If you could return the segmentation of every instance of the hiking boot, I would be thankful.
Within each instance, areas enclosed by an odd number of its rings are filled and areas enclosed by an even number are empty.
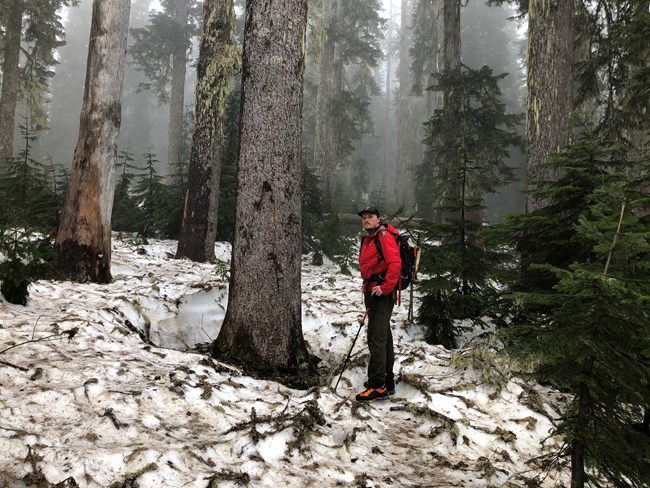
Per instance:
[[[356,400],[360,402],[370,401],[377,400],[384,400],[389,398],[389,393],[385,386],[378,388],[369,388],[364,391],[356,396]]]
[[[387,390],[389,395],[394,395],[395,393],[395,384],[394,379],[392,373],[390,376],[386,374],[385,381],[385,386]],[[369,384],[366,380],[363,384],[364,388],[369,388]]]

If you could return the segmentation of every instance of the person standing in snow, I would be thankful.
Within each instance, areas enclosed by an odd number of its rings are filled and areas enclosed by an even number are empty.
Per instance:
[[[388,398],[395,390],[393,369],[394,359],[393,340],[390,325],[390,320],[396,296],[396,291],[401,269],[400,252],[394,236],[400,233],[391,224],[382,223],[380,211],[374,207],[368,207],[357,213],[361,218],[361,222],[366,234],[363,238],[359,256],[359,262],[363,284],[364,300],[368,318],[367,342],[370,353],[368,368],[368,379],[364,384],[366,390],[356,396],[356,401],[369,401]]]

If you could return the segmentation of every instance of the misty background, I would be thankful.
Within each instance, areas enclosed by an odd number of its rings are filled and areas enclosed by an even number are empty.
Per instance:
[[[413,90],[413,72],[420,69],[412,51],[414,21],[411,2],[384,0],[377,12],[382,24],[372,40],[381,50],[376,66],[370,68],[370,78],[354,87],[357,93],[362,90],[369,94],[368,119],[353,137],[350,153],[345,158],[346,164],[338,165],[333,176],[332,201],[339,212],[348,213],[368,202],[388,211],[414,212],[412,173],[407,170],[403,194],[396,195],[396,169],[398,138],[397,98],[402,85],[408,85],[409,106],[407,127],[409,131],[408,144],[402,151],[417,165],[426,147],[422,142],[425,122],[432,112],[431,92]],[[33,153],[35,159],[70,168],[78,135],[92,8],[91,0],[82,0],[77,7],[63,7],[61,17],[65,32],[65,45],[58,48],[47,108],[50,124],[38,134]],[[169,158],[169,130],[170,104],[144,85],[151,82],[133,57],[134,29],[148,28],[154,14],[164,11],[159,1],[135,0],[132,4],[120,134],[117,153],[129,152],[134,160],[132,164],[141,169],[145,167],[144,154],[153,152],[157,171],[164,178],[175,174]],[[461,7],[461,34],[462,64],[475,69],[488,65],[495,74],[510,73],[499,84],[509,113],[523,113],[525,105],[525,62],[526,24],[516,20],[513,8],[506,5],[488,7],[480,0]],[[322,26],[310,10],[304,108],[304,157],[308,164],[313,148],[313,114],[316,110],[319,79],[319,45],[323,39]],[[523,212],[524,198],[521,193],[525,171],[525,156],[514,149],[506,164],[515,168],[518,180],[501,189],[499,194],[486,195],[485,221],[496,221],[505,214]],[[186,163],[189,159],[198,49],[198,28],[191,37],[187,56],[184,100],[183,137],[180,160]],[[347,79],[358,80],[359,64],[352,62],[344,67]],[[235,8],[238,17],[237,38],[241,43],[243,22],[243,7],[241,3]],[[400,44],[405,38],[410,51],[405,60]],[[402,22],[402,5],[408,6],[406,23]],[[200,20],[200,2],[193,5],[195,14]],[[20,135],[17,129],[15,143],[20,147]],[[360,180],[359,167],[364,170]]]

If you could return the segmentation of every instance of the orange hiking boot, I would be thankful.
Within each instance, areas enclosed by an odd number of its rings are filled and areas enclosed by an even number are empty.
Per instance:
[[[356,400],[360,402],[389,399],[389,394],[387,388],[383,386],[379,388],[369,388],[356,396]]]

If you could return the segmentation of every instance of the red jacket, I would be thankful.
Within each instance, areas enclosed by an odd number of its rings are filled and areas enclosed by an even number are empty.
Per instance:
[[[363,291],[371,291],[376,284],[380,284],[383,296],[391,293],[397,286],[401,270],[401,263],[399,249],[395,237],[400,232],[389,224],[382,224],[376,232],[367,235],[363,237],[362,243],[359,256],[359,262],[362,279],[364,280]],[[374,242],[376,237],[380,243],[384,259],[380,259],[380,255]],[[379,274],[385,279],[380,283],[376,280],[372,280]]]

